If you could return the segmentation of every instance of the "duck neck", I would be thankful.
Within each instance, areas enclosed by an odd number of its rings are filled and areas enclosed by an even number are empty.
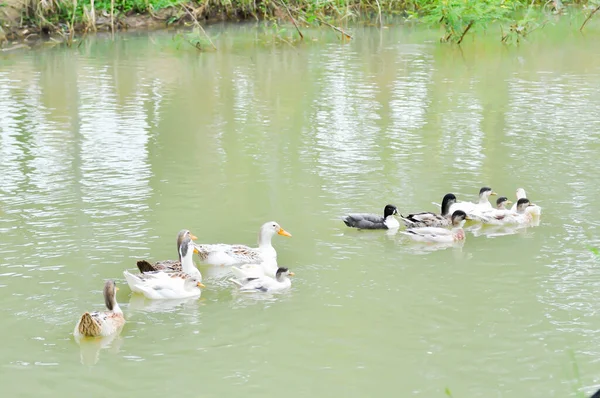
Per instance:
[[[197,273],[197,269],[194,264],[192,257],[194,251],[190,249],[191,253],[189,253],[181,259],[182,269],[183,272],[189,275],[193,275]]]
[[[113,298],[113,313],[118,314],[123,314],[123,313],[117,301],[116,302],[116,298]]]
[[[487,196],[484,194],[479,197],[479,204],[485,204],[489,203],[488,196]]]
[[[453,229],[454,237],[455,240],[462,240],[465,238],[465,234],[463,228],[462,230],[462,226],[458,227]]]
[[[278,275],[276,278],[277,282],[281,284],[291,285],[291,281],[287,275]]]
[[[395,215],[389,215],[384,219],[384,223],[388,229],[396,228],[400,225],[398,221],[394,216]]]
[[[453,231],[457,231],[462,230],[464,225],[466,221],[464,220],[461,221],[457,223],[453,224]]]
[[[272,235],[268,233],[261,231],[259,235],[258,241],[258,245],[259,249],[263,251],[267,251],[274,250],[271,242],[272,240]]]
[[[445,217],[449,216],[449,211],[451,206],[453,202],[452,202],[449,200],[444,200],[441,207],[441,215]]]

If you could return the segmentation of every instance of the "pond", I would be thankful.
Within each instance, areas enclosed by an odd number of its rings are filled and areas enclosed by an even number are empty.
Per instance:
[[[462,48],[438,44],[438,33],[404,28],[355,28],[353,41],[341,43],[332,34],[299,46],[262,44],[253,25],[216,25],[209,30],[220,51],[198,53],[190,46],[176,48],[170,32],[89,38],[80,46],[1,55],[0,70],[0,281],[1,314],[0,383],[5,395],[18,397],[105,396],[252,397],[365,396],[480,397],[570,397],[579,390],[588,395],[600,386],[600,259],[589,249],[600,245],[600,165],[600,41],[595,37],[570,34],[564,26],[552,27],[518,47],[503,47],[494,36],[465,41]],[[199,264],[206,286],[200,299],[167,305],[132,294],[122,275],[140,259],[176,259],[175,238],[181,228],[191,229],[201,243],[242,243],[255,246],[260,224],[274,219],[293,237],[273,237],[280,264],[295,272],[291,289],[278,294],[242,294],[227,280],[226,269]],[[514,200],[519,186],[543,209],[540,224],[501,236],[468,229],[465,245],[437,250],[409,242],[404,234],[349,229],[340,218],[349,212],[380,212],[390,202],[402,213],[437,210],[444,193],[453,192],[460,200],[475,201],[482,185]],[[77,345],[71,331],[82,312],[103,309],[102,285],[110,277],[120,286],[117,298],[128,322],[114,341]]]

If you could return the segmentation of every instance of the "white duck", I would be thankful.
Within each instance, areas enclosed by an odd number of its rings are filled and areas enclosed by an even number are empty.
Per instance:
[[[240,287],[240,291],[247,292],[271,292],[283,290],[291,287],[291,281],[288,276],[295,276],[288,268],[281,267],[277,270],[275,278],[264,276],[255,279],[253,278],[246,280],[229,279],[234,283]]]
[[[258,244],[258,248],[254,248],[244,245],[218,244],[196,244],[195,247],[202,262],[207,264],[227,266],[241,264],[258,264],[268,260],[276,260],[277,254],[271,242],[273,236],[277,234],[288,237],[292,236],[291,234],[280,227],[278,223],[271,221],[262,225],[259,232]]]
[[[517,202],[516,212],[508,211],[502,213],[492,214],[487,215],[486,214],[475,216],[486,224],[498,225],[517,224],[519,225],[528,224],[534,219],[532,213],[528,212],[527,209],[534,206],[527,198],[520,198]]]
[[[163,271],[149,272],[135,275],[130,273],[126,270],[123,273],[132,291],[143,294],[147,299],[179,299],[200,296],[201,292],[200,288],[205,286],[201,283],[202,276],[199,270],[193,264],[194,242],[188,237],[184,239],[180,248],[180,254],[183,272],[167,272]]]
[[[76,339],[84,337],[103,337],[112,335],[117,332],[123,327],[125,320],[123,313],[116,300],[116,293],[118,289],[113,280],[108,280],[105,284],[103,292],[107,311],[99,312],[87,312],[83,314],[77,323],[73,332]]]
[[[451,216],[453,228],[449,229],[437,227],[410,228],[401,232],[416,241],[422,242],[441,243],[450,243],[465,240],[465,234],[463,228],[467,215],[463,210],[457,210]]]
[[[536,217],[539,217],[541,214],[541,207],[535,204],[531,206],[528,206],[526,211]],[[518,188],[516,192],[516,193],[517,200],[528,197],[526,195],[526,191],[522,188]],[[511,209],[512,211],[516,212],[517,210],[517,203],[515,203]]]
[[[259,264],[243,264],[239,266],[232,266],[231,271],[237,279],[242,280],[252,278],[259,278],[265,276],[275,278],[279,267],[278,266],[276,260],[266,260]]]
[[[467,214],[470,214],[475,212],[479,212],[493,208],[489,200],[490,195],[497,195],[491,188],[487,187],[481,187],[479,194],[479,199],[478,203],[466,202],[459,202],[455,203],[450,206],[449,213],[452,214],[457,210],[461,210]]]
[[[506,197],[502,196],[497,199],[496,204],[496,208],[472,213],[470,215],[471,218],[477,221],[483,221],[484,219],[495,218],[502,218],[509,215],[516,213],[506,208],[505,206],[513,203]]]

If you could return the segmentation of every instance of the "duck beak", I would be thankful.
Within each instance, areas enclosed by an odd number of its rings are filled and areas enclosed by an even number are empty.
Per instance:
[[[277,234],[284,236],[289,237],[293,236],[288,232],[286,231],[282,228],[281,227],[277,233],[279,233]]]
[[[199,254],[200,254],[197,248],[195,246],[194,248],[194,253]]]
[[[198,238],[194,235],[190,233],[190,236],[191,240],[197,240]]]
[[[490,195],[494,195],[493,196],[497,195],[497,193],[493,191],[492,191]]]
[[[529,203],[528,207],[535,206],[535,204],[531,203]]]
[[[509,205],[513,203],[511,200],[507,200],[505,203]]]
[[[467,215],[465,218],[465,220],[472,220],[472,218],[471,217]]]
[[[293,276],[296,274],[293,272],[289,272],[289,276]]]
[[[205,284],[204,286],[201,282],[198,282],[197,285],[197,287],[201,288],[205,288]]]

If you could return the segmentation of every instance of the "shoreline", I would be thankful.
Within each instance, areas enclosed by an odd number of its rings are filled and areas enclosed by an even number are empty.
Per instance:
[[[173,28],[180,28],[200,22],[185,14],[181,15],[181,10],[175,7],[166,7],[155,12],[137,13],[116,16],[111,20],[110,16],[104,15],[94,18],[93,25],[80,22],[74,22],[72,31],[65,22],[36,24],[30,23],[21,23],[17,20],[5,21],[0,19],[0,22],[4,22],[0,27],[0,51],[8,51],[14,49],[33,46],[44,41],[52,41],[58,44],[98,33],[112,33],[132,31],[148,32]],[[238,18],[222,14],[218,14],[210,17],[202,18],[202,24],[206,25],[223,22],[241,22],[253,19],[252,17]]]
[[[543,26],[552,19],[570,17],[576,8],[584,20],[581,30],[600,8],[594,8],[581,1],[552,9],[533,2],[525,1],[513,11],[495,7],[483,10],[466,7],[454,21],[447,20],[446,12],[453,10],[454,5],[449,5],[447,10],[440,11],[437,0],[376,0],[375,4],[366,0],[347,0],[341,8],[325,6],[316,10],[310,8],[310,4],[295,0],[286,3],[282,0],[249,3],[245,5],[234,0],[226,5],[219,3],[209,5],[196,3],[192,0],[154,7],[152,3],[160,0],[147,0],[142,11],[132,8],[134,3],[120,3],[119,9],[114,8],[114,0],[97,0],[84,4],[75,0],[72,4],[65,0],[56,0],[48,6],[41,0],[0,0],[0,52],[5,52],[21,48],[32,48],[44,43],[72,45],[76,41],[97,33],[146,32],[187,27],[194,30],[190,43],[201,50],[214,45],[204,30],[203,26],[225,22],[237,23],[252,21],[272,22],[276,26],[289,23],[299,38],[303,39],[302,29],[316,25],[335,30],[345,39],[353,37],[344,31],[349,22],[368,21],[382,28],[397,24],[401,19],[444,29],[446,33],[440,40],[460,44],[473,25],[485,30],[490,23],[498,23],[506,29],[502,31],[502,42],[516,44],[530,33]],[[490,22],[489,14],[496,12],[495,22]],[[479,14],[475,17],[471,16],[475,9]],[[383,20],[394,21],[391,25]],[[416,4],[425,4],[420,9]]]

